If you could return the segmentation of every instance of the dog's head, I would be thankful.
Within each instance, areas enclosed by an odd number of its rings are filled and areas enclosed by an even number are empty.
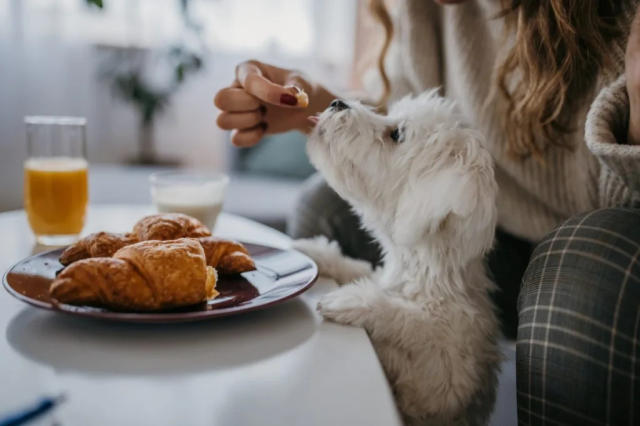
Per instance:
[[[362,217],[365,226],[383,235],[396,245],[411,246],[427,243],[462,262],[481,254],[491,246],[497,216],[495,201],[497,189],[490,155],[482,146],[482,135],[462,125],[453,103],[431,91],[414,98],[406,97],[391,107],[388,116],[379,115],[357,102],[336,100],[321,115],[309,141],[308,150],[312,162],[323,174],[334,190],[349,202]]]

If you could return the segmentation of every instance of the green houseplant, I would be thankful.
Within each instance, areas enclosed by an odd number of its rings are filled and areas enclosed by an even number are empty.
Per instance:
[[[188,78],[202,69],[204,65],[203,54],[205,49],[200,36],[203,27],[192,19],[189,13],[189,0],[178,0],[185,29],[196,43],[177,42],[165,49],[152,50],[132,47],[122,48],[110,46],[104,49],[106,54],[100,70],[100,78],[106,82],[115,96],[131,104],[137,112],[139,125],[138,152],[132,162],[139,164],[150,164],[173,163],[175,161],[159,159],[154,146],[154,125],[158,118],[169,106],[171,98]],[[104,0],[85,0],[88,5],[101,10],[106,7]],[[165,76],[161,79],[157,78],[159,74]]]

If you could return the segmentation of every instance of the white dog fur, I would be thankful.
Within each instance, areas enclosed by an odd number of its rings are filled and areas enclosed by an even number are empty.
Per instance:
[[[337,244],[322,237],[296,241],[293,246],[313,257],[322,273],[345,285],[321,298],[317,308],[327,318],[340,323],[364,327],[368,332],[393,389],[399,407],[407,424],[450,425],[485,425],[493,408],[500,356],[497,344],[498,326],[489,293],[495,289],[484,268],[484,255],[492,246],[496,221],[496,186],[490,154],[483,148],[480,134],[463,126],[453,104],[431,91],[414,98],[405,98],[394,105],[385,117],[356,102],[345,102],[349,108],[330,107],[321,115],[308,143],[310,159],[334,190],[352,205],[365,227],[379,242],[384,252],[384,265],[373,272],[370,263],[344,257]]]

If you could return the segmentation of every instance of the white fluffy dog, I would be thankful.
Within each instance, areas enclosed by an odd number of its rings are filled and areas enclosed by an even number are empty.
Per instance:
[[[496,221],[496,186],[490,155],[482,146],[480,134],[462,126],[453,104],[432,91],[415,98],[405,98],[394,105],[387,116],[380,115],[356,102],[336,101],[320,116],[307,146],[310,158],[332,188],[352,205],[365,227],[379,241],[384,253],[384,266],[373,271],[368,263],[342,256],[338,245],[323,238],[295,241],[294,246],[314,258],[322,273],[345,285],[322,298],[317,307],[325,317],[340,323],[364,327],[368,332],[394,391],[397,402],[406,422],[412,424],[434,424],[478,425],[486,423],[493,407],[500,355],[497,345],[498,326],[489,293],[495,288],[484,269],[483,256],[492,246]]]

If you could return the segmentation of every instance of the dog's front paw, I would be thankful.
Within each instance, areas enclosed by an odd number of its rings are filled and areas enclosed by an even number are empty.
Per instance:
[[[335,270],[342,261],[342,256],[339,245],[336,241],[329,241],[325,236],[318,236],[311,238],[293,240],[292,247],[313,259],[318,268],[319,275],[335,279]]]
[[[326,318],[339,323],[357,326],[365,326],[373,306],[373,301],[370,295],[370,290],[363,286],[355,284],[351,284],[342,287],[327,294],[321,298],[317,306],[318,311]]]
[[[342,256],[340,248],[336,241],[330,241],[324,236],[318,236],[311,238],[297,239],[292,241],[292,247],[297,250],[307,255],[315,260],[328,257],[340,257]]]
[[[330,241],[324,235],[308,239],[293,240],[292,247],[300,251],[313,259],[317,265],[318,269],[320,275],[334,279],[339,284],[343,284],[371,274],[372,268],[370,263],[360,260],[349,258],[342,255],[340,247],[336,241]]]

